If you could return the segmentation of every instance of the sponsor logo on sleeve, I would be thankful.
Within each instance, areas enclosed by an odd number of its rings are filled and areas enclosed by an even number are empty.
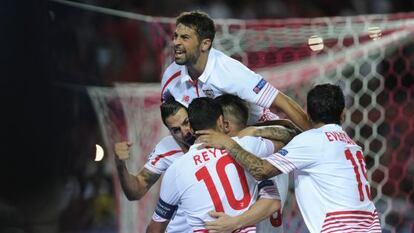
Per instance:
[[[264,86],[266,85],[267,81],[263,79],[261,79],[258,83],[253,89],[253,91],[257,94],[261,91]]]
[[[172,95],[168,89],[162,94],[162,102],[165,102],[167,99],[172,98]]]
[[[288,153],[288,151],[284,149],[280,149],[277,153],[283,156],[286,156]]]

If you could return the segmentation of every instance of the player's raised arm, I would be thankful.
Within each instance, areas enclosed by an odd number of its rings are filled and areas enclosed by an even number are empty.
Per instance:
[[[199,135],[197,142],[201,143],[206,147],[211,147],[223,149],[226,149],[233,158],[257,180],[264,180],[282,173],[269,162],[258,157],[245,150],[237,143],[232,139],[226,135],[212,130],[200,130],[195,133]]]
[[[145,195],[155,182],[159,179],[160,175],[152,172],[145,168],[142,168],[136,176],[129,173],[125,164],[125,160],[129,159],[129,149],[132,144],[128,142],[120,142],[115,144],[115,160],[121,185],[124,192],[128,200],[132,201],[141,199]]]
[[[271,105],[271,107],[275,107],[283,111],[287,116],[290,120],[291,120],[303,130],[306,130],[311,128],[311,124],[304,110],[292,99],[288,96],[281,92],[279,92],[275,99],[273,101]]]

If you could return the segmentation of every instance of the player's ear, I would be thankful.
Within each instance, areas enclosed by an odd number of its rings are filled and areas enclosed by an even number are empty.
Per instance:
[[[210,48],[212,46],[212,42],[211,39],[205,38],[207,39],[203,39],[201,42],[201,51],[203,52],[207,52]]]
[[[344,108],[341,113],[340,118],[340,123],[343,123],[345,120],[345,108]]]

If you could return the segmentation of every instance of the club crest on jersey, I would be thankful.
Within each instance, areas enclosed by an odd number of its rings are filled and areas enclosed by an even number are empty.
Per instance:
[[[214,92],[212,89],[204,89],[206,90],[202,90],[206,96],[210,98],[214,98],[215,97]]]
[[[286,156],[288,153],[288,151],[284,149],[280,149],[277,153],[283,156]]]
[[[267,82],[266,80],[262,79],[258,82],[258,83],[253,89],[253,91],[257,94],[260,92]]]
[[[182,99],[183,102],[188,103],[190,101],[190,97],[188,95],[184,95]]]

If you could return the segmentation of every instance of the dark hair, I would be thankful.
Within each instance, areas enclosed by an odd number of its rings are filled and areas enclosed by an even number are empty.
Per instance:
[[[239,97],[231,94],[223,94],[223,95],[216,97],[215,100],[220,104],[225,117],[231,117],[235,124],[241,128],[242,128],[246,127],[248,119],[249,113],[249,109],[246,102]]]
[[[188,110],[188,115],[189,121],[191,126],[194,131],[206,129],[215,129],[217,125],[217,120],[219,116],[223,114],[222,110],[219,104],[213,99],[206,97],[195,98],[189,105]]]
[[[181,108],[184,108],[185,110],[185,106],[184,106],[173,98],[174,97],[169,97],[162,103],[160,107],[162,120],[164,124],[168,128],[167,124],[166,123],[166,118],[177,113]]]
[[[184,12],[179,15],[176,20],[176,25],[181,24],[182,24],[195,30],[197,34],[199,41],[200,41],[207,38],[211,40],[212,43],[216,34],[214,22],[209,16],[209,15],[203,12],[199,11],[192,11],[190,12]]]
[[[342,91],[340,87],[336,85],[328,84],[322,84],[314,87],[310,90],[307,96],[307,110],[311,118],[314,123],[322,123],[329,124],[333,123],[336,124],[340,124],[340,120],[341,114],[345,106],[345,99]]]

